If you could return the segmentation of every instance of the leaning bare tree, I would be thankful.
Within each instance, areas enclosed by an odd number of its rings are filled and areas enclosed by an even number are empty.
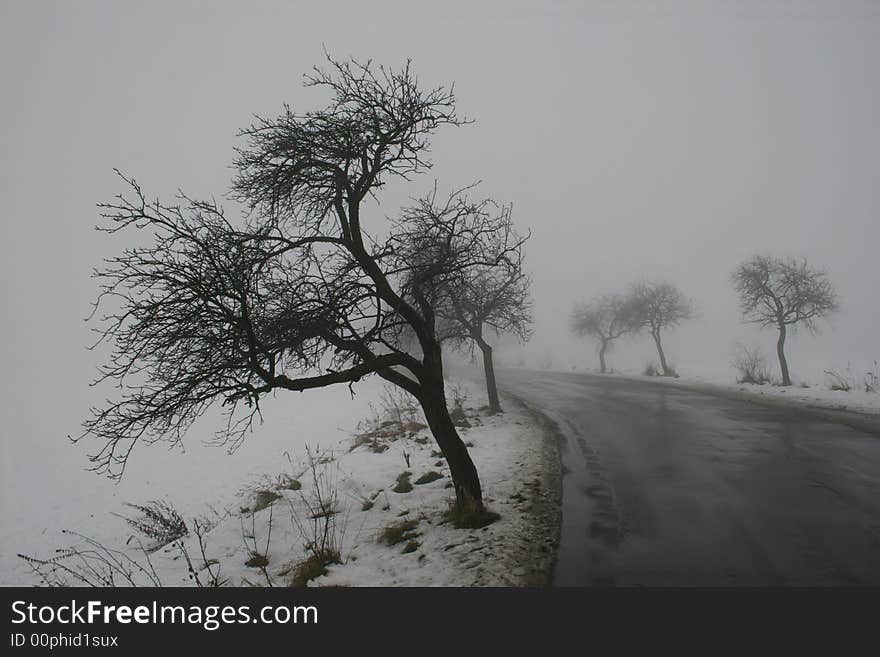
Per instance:
[[[661,331],[678,326],[683,321],[694,317],[693,303],[674,285],[664,282],[636,283],[630,294],[633,314],[632,319],[636,324],[649,330],[655,344],[664,376],[672,376],[676,374],[667,363],[661,339]]]
[[[468,189],[458,191],[439,202],[436,188],[404,211],[402,225],[394,232],[400,237],[396,253],[405,254],[412,273],[411,292],[416,298],[426,298],[436,311],[438,335],[445,341],[460,345],[476,345],[482,353],[490,413],[501,412],[494,370],[493,350],[487,339],[487,330],[499,335],[511,334],[524,341],[530,337],[531,323],[530,279],[523,269],[523,246],[528,237],[519,235],[513,225],[510,205],[500,205],[489,199],[473,201],[467,197]]]
[[[621,295],[613,294],[599,297],[587,303],[578,304],[574,309],[570,318],[570,326],[573,333],[578,337],[589,336],[599,340],[599,349],[600,373],[606,373],[606,363],[605,356],[613,341],[623,336],[638,329],[638,324],[635,320],[632,305],[629,299]]]
[[[120,476],[134,445],[140,441],[180,440],[183,433],[212,403],[219,402],[228,410],[228,421],[219,438],[238,445],[260,411],[260,398],[276,390],[302,391],[337,384],[352,384],[373,373],[408,391],[419,401],[434,436],[449,463],[459,510],[483,513],[481,484],[475,467],[447,412],[440,344],[433,307],[405,288],[416,266],[395,254],[396,238],[377,239],[363,227],[364,199],[374,196],[389,177],[407,177],[428,168],[429,137],[442,125],[459,125],[452,88],[421,88],[408,64],[398,71],[354,61],[337,62],[328,57],[328,67],[306,76],[306,85],[325,89],[332,99],[324,109],[298,114],[288,108],[277,118],[261,118],[241,133],[246,141],[235,161],[234,197],[249,207],[247,219],[234,226],[217,204],[181,197],[172,205],[149,201],[131,178],[124,178],[133,192],[101,207],[111,230],[136,229],[152,234],[152,246],[128,249],[96,274],[103,282],[102,302],[111,307],[99,332],[115,346],[102,377],[120,385],[121,398],[95,410],[83,433],[103,439],[103,448],[92,456],[96,468]],[[413,336],[414,346],[405,349],[403,336]]]
[[[782,376],[782,386],[788,386],[792,384],[784,349],[788,328],[801,324],[814,332],[816,328],[816,321],[837,310],[838,304],[836,292],[824,272],[809,266],[806,260],[785,259],[759,255],[739,265],[732,275],[732,282],[738,294],[744,318],[763,327],[776,327],[778,331],[777,350]]]

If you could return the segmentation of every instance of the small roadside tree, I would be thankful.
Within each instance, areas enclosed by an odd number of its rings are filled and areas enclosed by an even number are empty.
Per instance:
[[[631,291],[629,301],[632,313],[632,321],[637,325],[648,329],[655,343],[664,376],[674,376],[674,372],[667,362],[661,339],[661,331],[678,326],[683,321],[694,317],[693,303],[674,285],[664,282],[637,283]]]
[[[792,385],[789,369],[784,349],[788,328],[802,325],[815,332],[817,320],[838,310],[837,294],[825,273],[810,266],[805,259],[801,260],[777,258],[761,255],[757,255],[738,266],[732,275],[732,283],[738,294],[744,319],[763,327],[775,327],[778,331],[777,354],[781,370],[783,387]]]
[[[570,328],[577,337],[589,336],[595,338],[599,344],[600,373],[606,373],[606,361],[605,356],[615,340],[638,329],[638,324],[633,313],[633,307],[630,299],[622,295],[615,294],[601,296],[589,302],[576,305],[570,317]]]
[[[522,271],[522,253],[517,253],[516,260],[503,262],[493,267],[485,267],[482,271],[461,276],[452,289],[449,320],[453,326],[457,325],[479,349],[482,356],[490,413],[502,413],[496,382],[492,347],[487,339],[487,329],[496,336],[511,335],[523,342],[530,340],[532,319],[530,295],[530,278]]]
[[[181,197],[173,204],[148,201],[134,179],[122,177],[132,191],[101,207],[110,232],[132,229],[147,232],[152,245],[128,249],[95,274],[103,281],[99,305],[111,306],[98,333],[114,347],[100,378],[118,383],[120,398],[94,410],[82,433],[103,440],[103,447],[92,458],[96,468],[120,477],[137,442],[179,441],[185,430],[216,401],[226,407],[229,419],[219,438],[237,446],[260,411],[260,398],[277,390],[303,391],[335,384],[350,385],[373,373],[409,392],[419,401],[434,436],[450,467],[459,511],[485,516],[478,472],[447,413],[440,342],[433,306],[409,283],[419,279],[419,264],[395,254],[396,236],[380,238],[368,232],[361,221],[365,198],[375,196],[388,177],[407,177],[428,168],[429,137],[442,125],[460,125],[451,88],[423,89],[407,64],[397,71],[354,61],[337,62],[328,57],[327,70],[316,68],[305,83],[329,91],[329,106],[297,115],[288,108],[277,118],[261,118],[241,133],[247,144],[238,151],[233,192],[251,211],[241,226],[228,221],[219,204]]]
[[[428,299],[437,316],[437,332],[443,341],[478,348],[482,355],[490,413],[501,413],[493,360],[493,350],[487,338],[487,331],[513,335],[522,341],[529,340],[531,329],[530,279],[523,270],[523,246],[528,237],[519,235],[513,225],[510,205],[500,205],[490,199],[471,201],[467,194],[470,188],[454,192],[441,202],[435,189],[404,211],[404,225],[395,231],[398,236],[397,254],[405,254],[412,274],[411,293]]]

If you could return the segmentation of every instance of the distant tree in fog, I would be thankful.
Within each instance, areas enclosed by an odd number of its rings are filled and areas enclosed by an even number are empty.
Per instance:
[[[613,341],[628,333],[634,332],[639,326],[633,311],[634,309],[630,298],[622,295],[614,294],[599,297],[588,302],[576,305],[571,314],[570,325],[572,332],[579,337],[589,336],[598,340],[599,350],[600,372],[604,374],[607,370],[605,356]]]
[[[440,340],[460,346],[478,347],[482,355],[490,413],[501,412],[494,370],[493,351],[486,333],[510,334],[524,341],[530,338],[532,321],[529,278],[523,269],[523,246],[528,237],[518,234],[513,226],[511,205],[501,205],[489,199],[471,201],[467,194],[470,188],[453,193],[443,200],[438,200],[436,186],[432,192],[403,211],[403,222],[396,228],[395,251],[409,266],[408,280],[404,284],[404,295],[411,294],[432,308],[435,315],[435,330]]]
[[[674,376],[674,372],[667,362],[661,340],[661,331],[679,326],[682,321],[693,318],[694,314],[693,303],[673,284],[662,282],[638,283],[632,288],[628,301],[631,311],[631,321],[640,327],[648,329],[654,341],[659,357],[662,370],[664,376]]]
[[[786,259],[757,255],[739,265],[732,275],[732,283],[738,294],[743,315],[746,321],[765,327],[776,327],[778,332],[777,353],[782,374],[782,385],[788,386],[792,384],[784,349],[788,326],[804,325],[811,331],[816,331],[816,321],[838,310],[837,294],[825,273],[810,266],[806,260]]]

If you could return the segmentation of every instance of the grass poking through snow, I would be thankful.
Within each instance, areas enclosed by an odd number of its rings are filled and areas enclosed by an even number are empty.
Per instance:
[[[422,485],[430,483],[444,477],[441,473],[434,471],[430,471],[417,478],[414,483],[417,485]]]
[[[390,546],[394,546],[404,541],[408,541],[416,538],[419,534],[413,530],[418,526],[419,521],[414,519],[410,519],[386,526],[380,534],[379,541]]]
[[[400,474],[397,479],[397,483],[392,490],[393,492],[402,494],[411,492],[413,490],[413,486],[410,481],[411,473],[407,471]]]

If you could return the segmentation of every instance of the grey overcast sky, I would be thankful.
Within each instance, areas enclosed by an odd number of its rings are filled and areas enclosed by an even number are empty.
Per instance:
[[[406,186],[393,187],[372,211],[376,226],[410,196],[425,192],[435,175],[446,189],[481,179],[483,193],[513,203],[518,224],[533,231],[527,255],[534,278],[536,332],[524,355],[531,365],[549,356],[557,367],[594,365],[594,348],[568,336],[567,317],[573,302],[647,278],[664,278],[681,286],[696,302],[701,316],[670,337],[666,351],[685,373],[726,367],[736,340],[761,341],[770,352],[774,336],[742,326],[728,277],[736,263],[756,251],[806,257],[829,272],[841,295],[842,310],[817,337],[797,335],[790,349],[794,379],[850,362],[858,370],[880,355],[878,287],[880,283],[880,1],[612,2],[186,2],[54,2],[1,0],[0,48],[3,240],[2,407],[3,475],[15,466],[15,443],[37,440],[52,451],[77,429],[95,395],[87,386],[96,365],[85,318],[96,289],[89,270],[122,244],[94,232],[97,203],[121,191],[113,166],[135,176],[149,194],[169,198],[180,187],[190,195],[222,197],[228,188],[235,135],[255,113],[274,115],[285,101],[303,111],[324,102],[319,92],[301,88],[301,75],[322,60],[323,46],[336,57],[355,56],[397,66],[409,57],[425,85],[455,81],[460,113],[476,120],[471,126],[442,130],[434,137],[435,170]],[[612,354],[613,364],[640,367],[651,353],[644,339]]]

